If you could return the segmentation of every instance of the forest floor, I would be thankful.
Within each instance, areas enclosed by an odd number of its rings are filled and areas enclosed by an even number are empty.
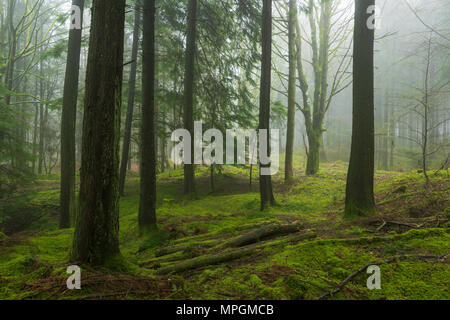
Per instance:
[[[110,262],[107,267],[94,269],[88,266],[82,266],[81,290],[68,290],[66,286],[69,249],[71,245],[73,229],[58,230],[59,176],[43,176],[32,186],[19,190],[11,199],[1,202],[0,237],[0,299],[316,299],[325,294],[324,299],[450,299],[450,258],[447,254],[450,250],[450,180],[448,171],[430,172],[431,184],[426,190],[421,172],[376,172],[376,196],[378,211],[377,215],[349,221],[342,218],[344,206],[346,163],[323,164],[319,175],[307,178],[302,170],[295,171],[296,180],[284,185],[282,173],[274,176],[274,189],[277,205],[262,213],[259,209],[259,197],[256,174],[253,183],[253,190],[249,191],[249,168],[226,167],[216,178],[216,190],[212,193],[209,186],[209,171],[205,168],[197,169],[198,200],[188,200],[182,197],[182,169],[159,174],[157,213],[159,229],[150,235],[140,237],[137,232],[137,214],[139,203],[139,178],[131,175],[127,178],[126,195],[120,199],[120,242],[122,258]],[[381,263],[381,290],[368,290],[366,283],[368,276],[364,266]]]

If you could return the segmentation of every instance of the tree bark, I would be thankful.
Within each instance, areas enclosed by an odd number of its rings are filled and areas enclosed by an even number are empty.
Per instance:
[[[141,20],[140,7],[140,1],[138,0],[135,7],[134,29],[133,34],[132,55],[131,60],[132,60],[130,72],[128,96],[125,129],[123,141],[122,154],[119,179],[119,193],[122,197],[124,194],[124,188],[128,161],[130,152],[131,132],[132,126],[136,83],[137,65],[139,42],[139,37]]]
[[[155,9],[155,0],[144,0],[143,33],[143,64],[142,87],[141,137],[141,139],[140,190],[139,223],[139,228],[141,233],[156,228],[156,157],[155,136]]]
[[[313,175],[318,173],[319,169],[322,143],[324,130],[323,127],[324,118],[331,100],[332,96],[328,96],[328,67],[330,43],[330,34],[332,11],[332,1],[324,1],[320,3],[319,38],[317,34],[316,13],[316,6],[313,0],[309,0],[308,4],[309,10],[308,14],[311,31],[311,39],[310,43],[312,50],[312,63],[314,75],[314,94],[311,102],[309,101],[308,86],[302,63],[301,50],[301,44],[302,40],[300,32],[300,26],[297,21],[296,26],[297,69],[303,100],[303,105],[301,109],[305,119],[305,124],[308,141],[306,175]]]
[[[42,102],[40,102],[39,105],[39,117],[40,121],[39,126],[39,149],[38,154],[39,152],[38,165],[38,174],[42,174],[44,154],[44,131],[45,127],[44,110],[44,106]],[[42,58],[40,62],[39,73],[40,76],[39,81],[39,96],[41,100],[44,100],[44,95],[43,72],[43,65]]]
[[[35,174],[36,172],[36,159],[37,145],[36,147],[37,141],[38,129],[39,109],[39,107],[36,103],[35,108],[34,122],[33,137],[32,156],[32,173]]]
[[[79,30],[74,28],[69,31],[69,35],[67,59],[64,87],[61,126],[61,175],[60,198],[60,211],[59,228],[69,228],[71,224],[71,220],[75,217],[76,206],[75,195],[75,134],[79,76],[82,28],[82,22]],[[80,7],[82,20],[84,5],[84,0],[73,0],[71,5]]]
[[[105,264],[111,259],[120,254],[119,246],[118,181],[121,95],[122,90],[125,0],[94,0],[92,7],[92,17],[86,78],[86,89],[84,109],[82,147],[82,159],[80,177],[79,207],[73,244],[72,259],[84,263],[95,265]]]
[[[313,175],[317,173],[319,169],[320,161],[320,156],[321,142],[322,136],[321,125],[319,129],[314,129],[314,124],[311,129],[307,130],[308,142],[308,146],[309,146],[307,158],[306,175]]]
[[[389,115],[389,103],[388,92],[385,92],[385,101],[383,113],[383,129],[384,129],[382,133],[383,135],[381,141],[382,145],[380,149],[381,149],[381,168],[384,170],[389,170],[389,160],[388,162],[389,154],[388,148],[389,142],[389,120],[390,122]]]
[[[191,136],[191,164],[184,164],[184,194],[188,196],[195,197],[196,189],[195,191],[194,157],[194,120],[193,116],[194,88],[194,62],[196,47],[195,43],[196,39],[196,24],[197,4],[197,0],[189,0],[188,5],[186,50],[184,94],[184,128],[190,132]]]
[[[375,0],[360,0],[355,3],[354,49],[353,56],[353,121],[351,153],[347,179],[345,210],[345,216],[349,217],[356,216],[360,216],[374,213],[375,209],[375,205],[373,189],[374,177],[374,57],[373,53],[374,45],[374,30],[367,27],[367,22],[370,16],[367,12],[368,7],[374,5]]]
[[[304,228],[303,224],[299,223],[285,224],[281,224],[278,223],[265,226],[247,233],[243,235],[232,239],[223,245],[226,247],[241,247],[270,238],[289,234],[298,232],[299,230]]]
[[[263,0],[262,19],[262,51],[261,72],[260,95],[259,125],[259,129],[267,129],[267,135],[268,155],[270,155],[270,136],[269,132],[270,116],[270,104],[271,82],[271,70],[272,38],[272,0]],[[260,192],[261,210],[263,210],[267,207],[275,204],[272,187],[271,175],[261,175],[261,169],[270,167],[270,163],[265,165],[260,163]]]
[[[287,182],[293,179],[293,162],[294,140],[295,132],[296,96],[296,62],[295,39],[296,7],[296,0],[290,0],[289,3],[288,34],[289,68],[288,98],[287,130],[286,141],[285,168],[285,181]]]

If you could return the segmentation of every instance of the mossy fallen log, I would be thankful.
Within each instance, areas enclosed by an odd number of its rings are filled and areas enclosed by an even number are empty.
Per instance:
[[[338,244],[353,244],[360,245],[373,244],[392,241],[401,240],[422,239],[428,237],[437,236],[441,236],[447,233],[450,233],[450,229],[446,228],[430,228],[426,229],[412,229],[404,233],[392,235],[382,236],[368,236],[353,238],[331,239],[319,239],[314,242],[319,245]]]
[[[220,240],[208,240],[210,241],[197,242],[191,243],[191,244],[167,246],[156,250],[155,253],[155,257],[159,257],[171,254],[176,252],[189,250],[192,248],[200,247],[203,248],[210,248],[215,246],[221,242]]]
[[[205,241],[209,241],[216,238],[232,233],[246,230],[259,228],[267,225],[272,224],[272,222],[264,221],[264,222],[244,224],[235,226],[235,225],[222,229],[218,232],[213,232],[197,235],[190,236],[177,239],[172,241],[173,245],[182,245],[188,242],[193,241],[201,242]]]
[[[139,266],[144,267],[148,267],[146,266],[157,264],[168,263],[177,261],[182,260],[187,258],[183,251],[179,251],[167,255],[154,258],[143,261],[139,263]]]
[[[266,239],[290,234],[295,233],[304,228],[303,224],[299,223],[295,223],[291,224],[274,224],[268,225],[252,231],[245,234],[232,239],[226,242],[222,247],[240,247],[248,245],[254,243],[259,242]]]
[[[247,256],[252,255],[261,250],[272,246],[283,245],[290,242],[299,241],[314,238],[318,235],[313,231],[309,231],[305,233],[298,234],[275,241],[267,241],[263,243],[253,244],[252,245],[236,249],[219,254],[211,255],[205,255],[183,261],[163,267],[157,270],[156,274],[161,275],[172,273],[177,273],[202,267],[221,263],[238,259]]]
[[[209,265],[212,265],[237,259],[246,256],[250,255],[256,252],[260,248],[242,248],[240,249],[231,251],[220,254],[214,255],[210,255],[202,256],[186,260],[171,266],[164,267],[157,270],[156,274],[161,275],[172,273],[177,273]]]
[[[318,235],[314,232],[316,231],[309,231],[311,232],[301,233],[293,235],[287,239],[286,238],[287,242],[296,242],[305,240],[310,239],[316,238],[317,236]]]

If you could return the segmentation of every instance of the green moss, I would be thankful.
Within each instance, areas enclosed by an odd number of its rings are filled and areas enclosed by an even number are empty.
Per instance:
[[[417,299],[434,300],[448,300],[450,297],[450,293],[448,290],[448,282],[450,278],[450,269],[447,265],[438,263],[429,263],[418,261],[408,261],[403,263],[382,265],[381,268],[381,290],[364,291],[371,299],[388,299],[413,300]]]
[[[263,283],[262,281],[257,275],[253,274],[251,274],[249,280],[249,284],[254,287],[260,287]]]
[[[445,207],[444,214],[447,219],[450,219],[450,207],[447,207],[446,209]]]
[[[145,250],[149,248],[153,248],[161,246],[163,244],[168,241],[170,237],[169,233],[165,230],[159,229],[158,229],[150,231],[148,234],[145,235],[145,242],[140,246],[139,251],[141,251]]]
[[[346,234],[351,235],[361,235],[365,233],[365,229],[362,228],[358,226],[352,226],[352,227],[346,230]]]
[[[405,193],[407,189],[407,186],[405,185],[401,185],[403,186],[400,186],[393,190],[393,193]]]
[[[105,268],[110,270],[112,271],[124,273],[132,273],[137,271],[138,267],[132,263],[122,255],[121,254],[117,254],[107,259],[104,265]]]
[[[273,240],[279,245],[267,248],[250,257],[195,270],[169,278],[178,280],[169,290],[169,299],[314,299],[369,262],[381,261],[397,255],[431,254],[439,255],[450,251],[450,232],[443,228],[411,230],[403,234],[389,233],[384,236],[368,235],[364,219],[349,222],[342,219],[345,191],[346,163],[323,164],[318,176],[296,176],[291,184],[283,185],[283,173],[273,176],[277,205],[263,212],[259,210],[259,193],[248,191],[248,166],[223,166],[223,173],[216,176],[216,193],[209,193],[207,168],[195,168],[198,182],[198,200],[183,200],[182,189],[182,169],[168,171],[158,176],[158,196],[157,205],[158,229],[144,236],[139,235],[137,221],[139,201],[139,178],[129,176],[125,190],[126,196],[120,198],[120,247],[122,255],[111,258],[102,271],[153,277],[156,270],[136,267],[140,262],[153,261],[164,266],[168,264],[167,259],[185,258],[201,254],[210,254],[230,238],[273,222],[300,221],[318,230],[320,238],[287,245],[279,240]],[[0,251],[0,299],[21,298],[34,292],[23,288],[23,283],[32,283],[52,277],[66,278],[65,269],[69,263],[68,254],[72,241],[73,229],[57,230],[52,211],[57,212],[59,193],[55,180],[49,179],[50,186],[39,186],[20,201],[14,202],[15,211],[31,206],[41,212],[48,209],[48,214],[33,226],[35,232],[13,236]],[[382,265],[382,290],[369,291],[366,287],[367,275],[363,273],[348,283],[345,289],[334,297],[338,299],[417,299],[448,298],[448,266],[438,261],[408,261]],[[442,200],[448,198],[448,191],[430,191],[425,198],[420,188],[424,181],[422,176],[412,173],[377,172],[375,190],[385,208],[394,210],[399,219],[405,215],[405,199],[413,205],[425,208],[441,207],[439,212],[448,215],[450,210]],[[155,258],[155,252],[160,246],[187,245],[190,249],[166,256]],[[407,186],[407,192],[394,196],[392,191],[400,185]],[[53,271],[35,263],[33,255],[43,262],[54,266]],[[444,174],[432,178],[443,184],[448,183]],[[296,164],[305,160],[296,155]],[[74,294],[73,299],[82,297]]]

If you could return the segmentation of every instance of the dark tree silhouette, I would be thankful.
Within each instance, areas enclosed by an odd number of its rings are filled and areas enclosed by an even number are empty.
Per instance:
[[[296,104],[295,106],[296,92],[296,60],[295,37],[295,25],[297,22],[297,15],[296,0],[289,0],[288,21],[288,31],[289,73],[288,96],[287,132],[286,141],[285,168],[285,181],[290,181],[293,177],[293,157],[294,145]]]
[[[353,57],[353,123],[351,153],[347,179],[345,210],[345,216],[359,216],[369,214],[375,212],[375,205],[373,189],[374,179],[374,28],[368,28],[368,22],[370,15],[367,8],[374,5],[375,0],[360,0],[355,2],[354,50]]]
[[[191,136],[191,164],[184,164],[184,195],[195,196],[196,189],[195,191],[194,159],[194,121],[193,114],[194,92],[194,62],[196,47],[195,43],[196,37],[196,26],[197,4],[197,0],[189,0],[188,6],[187,29],[185,67],[184,88],[184,128],[190,132]]]
[[[259,129],[266,129],[268,137],[268,154],[270,155],[269,127],[270,119],[270,102],[271,80],[271,65],[272,43],[272,0],[263,0],[262,19],[262,51],[261,72],[260,95],[259,125]],[[270,167],[270,164],[264,164],[260,163],[260,188],[261,210],[265,209],[268,205],[273,205],[275,201],[273,194],[272,188],[271,175],[261,175],[261,168],[265,168]]]
[[[155,35],[155,0],[144,0],[143,31],[143,60],[142,93],[141,137],[140,194],[139,219],[139,226],[141,233],[156,227],[156,158],[155,135]]]
[[[82,161],[80,175],[80,185],[79,206],[72,252],[72,260],[90,263],[94,265],[105,263],[112,257],[120,253],[119,249],[118,182],[120,114],[122,91],[125,0],[93,0],[92,15],[85,91],[86,89],[84,112],[82,146]]]
[[[119,179],[119,194],[124,196],[124,188],[126,176],[127,165],[129,160],[129,156],[131,137],[131,131],[132,127],[135,93],[136,81],[137,65],[139,42],[140,27],[141,21],[140,4],[140,0],[136,0],[135,12],[133,38],[130,75],[129,80],[129,86],[127,106],[127,110],[123,143]]]
[[[61,176],[60,209],[60,219],[59,224],[60,228],[69,228],[71,223],[71,219],[75,218],[76,205],[75,196],[75,135],[78,89],[82,28],[82,21],[84,5],[84,0],[73,0],[71,5],[80,8],[80,15],[81,23],[80,28],[71,28],[69,35],[67,60],[64,87],[61,126]]]

